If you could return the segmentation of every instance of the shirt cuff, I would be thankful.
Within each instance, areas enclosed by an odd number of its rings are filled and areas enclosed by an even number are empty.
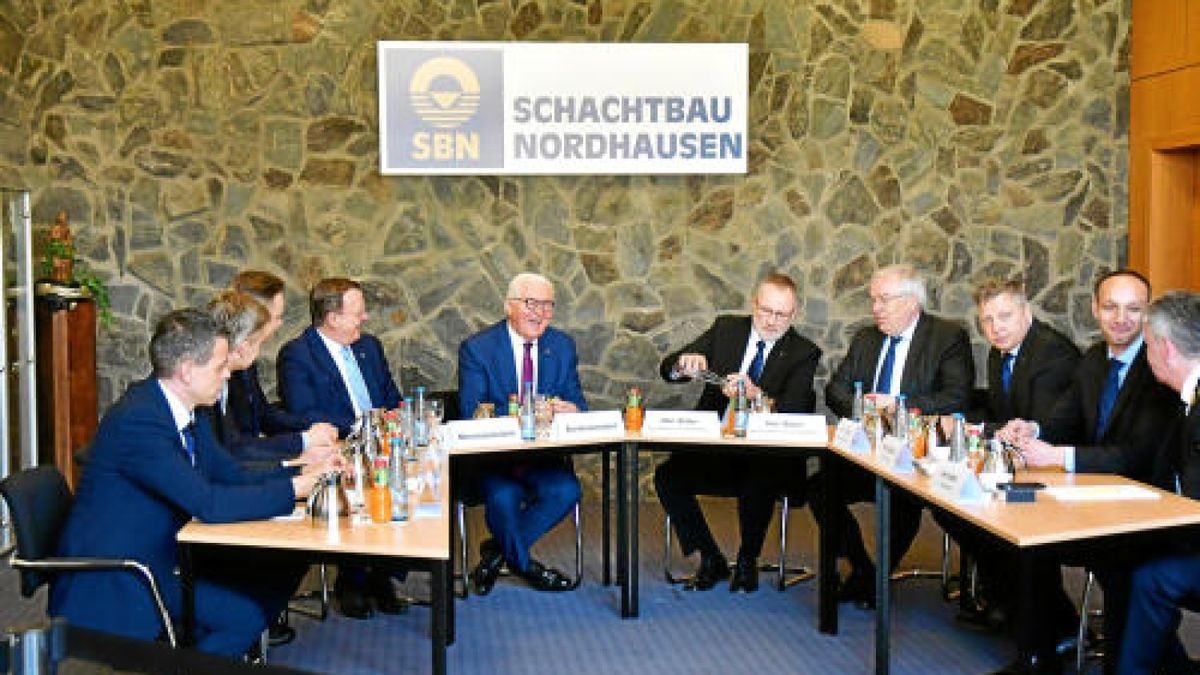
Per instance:
[[[302,442],[302,450],[307,450],[309,446],[310,442],[309,435],[307,431],[300,432]]]
[[[1068,446],[1064,448],[1064,468],[1067,473],[1075,473],[1075,452],[1076,448],[1073,446]]]
[[[1036,440],[1040,438],[1040,424],[1035,421],[1031,422],[1033,429],[1033,436]]]

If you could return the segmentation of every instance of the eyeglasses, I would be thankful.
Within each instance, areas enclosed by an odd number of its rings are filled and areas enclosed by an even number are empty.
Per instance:
[[[524,305],[527,310],[534,311],[545,314],[553,312],[556,303],[552,300],[541,300],[534,298],[509,298],[510,301],[518,302]]]
[[[907,295],[900,293],[896,293],[892,294],[886,294],[875,296],[870,296],[870,301],[872,306],[877,305],[888,305],[900,299],[907,297]]]
[[[762,318],[774,321],[789,321],[796,314],[794,309],[790,311],[786,312],[775,310],[755,304],[755,310]]]

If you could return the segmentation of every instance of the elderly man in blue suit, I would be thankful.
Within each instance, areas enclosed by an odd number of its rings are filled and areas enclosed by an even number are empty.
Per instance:
[[[459,392],[461,409],[468,415],[481,402],[490,402],[501,408],[506,405],[510,394],[519,394],[524,383],[532,384],[535,394],[553,397],[556,412],[587,410],[577,372],[577,357],[573,338],[549,326],[554,309],[554,287],[544,276],[523,272],[510,282],[505,302],[507,318],[471,336],[459,348]],[[485,507],[485,519],[494,538],[481,544],[481,560],[470,576],[476,593],[484,595],[491,591],[504,562],[533,588],[543,591],[569,591],[572,583],[559,571],[545,566],[530,556],[530,547],[569,512],[580,497],[580,485],[572,469],[559,458],[524,459],[491,464],[480,471],[479,488]]]
[[[176,532],[192,518],[214,523],[266,518],[291,513],[296,498],[308,495],[321,471],[342,466],[341,458],[329,457],[300,471],[282,467],[256,472],[247,471],[219,445],[206,421],[194,421],[194,408],[214,404],[229,373],[227,337],[210,316],[195,310],[178,310],[159,320],[149,346],[154,375],[131,385],[107,413],[98,428],[71,514],[58,547],[62,556],[136,559],[149,567],[162,588],[169,611],[179,618],[183,594],[176,574]],[[234,657],[246,651],[290,597],[304,569],[293,565],[252,562],[240,560],[199,559],[195,609],[198,649]],[[86,572],[62,574],[51,584],[49,614],[64,617],[71,624],[141,639],[155,639],[161,629],[153,602],[142,581],[124,572]]]
[[[402,396],[392,377],[381,343],[376,337],[362,332],[362,326],[369,319],[361,286],[355,281],[344,278],[328,278],[317,282],[310,294],[311,326],[280,349],[278,360],[278,388],[286,411],[310,424],[325,422],[334,425],[343,437],[350,432],[357,418],[376,408],[397,408]],[[406,610],[407,604],[395,595],[390,575],[380,570],[365,570],[357,566],[341,565],[335,587],[340,612],[349,618],[368,619],[373,612],[368,602],[369,595],[381,613],[396,614]]]

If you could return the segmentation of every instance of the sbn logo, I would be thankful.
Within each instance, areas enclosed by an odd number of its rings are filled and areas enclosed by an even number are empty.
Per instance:
[[[468,65],[457,58],[442,56],[426,60],[414,71],[409,88],[409,100],[415,112],[433,131],[416,131],[412,138],[412,158],[416,160],[480,160],[480,136],[478,132],[465,132],[456,130],[474,117],[480,105],[480,87],[478,77]]]

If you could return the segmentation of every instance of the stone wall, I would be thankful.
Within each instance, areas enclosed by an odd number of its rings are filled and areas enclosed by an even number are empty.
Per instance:
[[[875,267],[895,261],[913,261],[931,277],[933,310],[967,318],[971,285],[985,275],[1024,271],[1042,317],[1084,341],[1094,336],[1086,287],[1095,273],[1125,260],[1129,0],[345,0],[12,0],[0,6],[0,182],[33,190],[36,221],[46,224],[60,208],[69,211],[83,257],[110,282],[117,325],[99,335],[103,406],[147,370],[145,346],[152,321],[169,308],[203,301],[242,267],[265,268],[289,282],[289,314],[277,342],[296,334],[306,322],[303,294],[322,275],[350,275],[366,283],[372,324],[406,383],[454,387],[456,348],[463,336],[499,318],[506,280],[520,270],[539,269],[555,281],[560,302],[555,322],[578,338],[585,389],[594,406],[612,406],[629,383],[647,387],[650,405],[689,406],[697,390],[654,383],[657,359],[699,332],[719,312],[743,310],[756,278],[774,268],[795,276],[802,292],[797,328],[825,348],[819,386],[868,312],[865,283]],[[380,39],[750,43],[750,161],[746,176],[638,177],[381,177],[378,172],[375,42]]]

